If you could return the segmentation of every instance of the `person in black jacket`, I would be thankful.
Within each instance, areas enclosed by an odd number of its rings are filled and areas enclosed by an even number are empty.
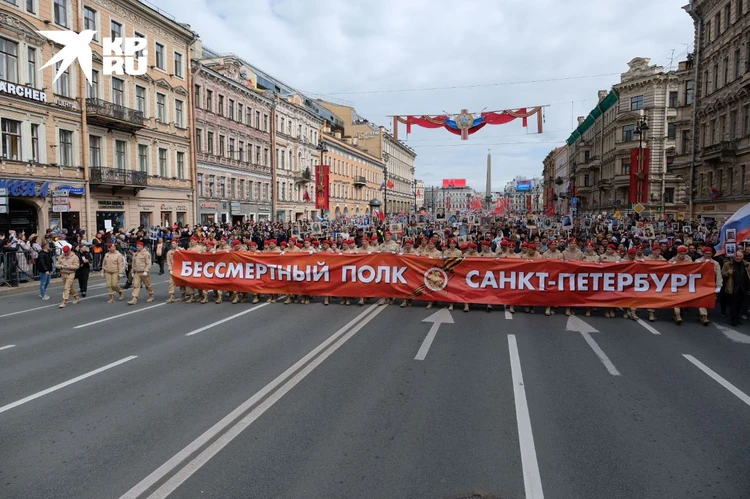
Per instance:
[[[79,244],[76,249],[76,253],[79,259],[80,265],[76,272],[76,279],[78,280],[80,292],[82,297],[86,298],[88,280],[90,271],[91,257],[88,247],[84,244]]]
[[[50,298],[46,293],[54,268],[51,255],[48,241],[44,240],[41,244],[41,250],[38,255],[36,261],[37,270],[39,274],[40,288],[40,296],[42,300],[49,300]]]

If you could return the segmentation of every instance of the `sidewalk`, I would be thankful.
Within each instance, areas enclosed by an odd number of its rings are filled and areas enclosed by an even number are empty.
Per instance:
[[[39,281],[30,280],[29,282],[21,283],[16,287],[12,287],[5,285],[0,286],[0,297],[35,291],[38,293],[39,289]],[[104,281],[99,272],[92,272],[89,277],[89,283],[93,284]],[[51,279],[48,289],[61,288],[63,283],[62,279],[59,277]]]

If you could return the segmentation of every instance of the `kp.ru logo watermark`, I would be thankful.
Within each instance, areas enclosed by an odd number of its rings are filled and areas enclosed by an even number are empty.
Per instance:
[[[102,43],[103,73],[107,75],[144,75],[147,71],[147,40],[143,38],[123,37],[114,38],[104,37]],[[88,82],[92,84],[92,65],[93,59],[91,43],[97,31],[91,30],[83,30],[80,34],[72,31],[40,31],[39,33],[57,43],[64,45],[63,49],[53,56],[41,69],[60,63],[55,75],[53,83],[58,79],[65,70],[77,59],[80,66]]]

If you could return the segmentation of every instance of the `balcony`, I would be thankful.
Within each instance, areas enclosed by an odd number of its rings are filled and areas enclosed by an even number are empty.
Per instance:
[[[294,172],[294,181],[297,183],[308,183],[312,181],[312,177],[310,169],[306,168],[305,170]]]
[[[702,159],[707,162],[721,162],[726,161],[736,156],[737,142],[733,140],[731,141],[724,141],[704,147],[702,151]]]
[[[90,183],[94,186],[111,186],[113,194],[123,188],[129,187],[134,188],[135,193],[146,188],[148,184],[146,172],[108,168],[90,167]]]
[[[367,182],[366,178],[363,176],[359,176],[354,178],[354,182],[353,183],[355,188],[361,188],[366,186]]]
[[[91,124],[128,132],[133,133],[145,127],[143,112],[132,109],[99,99],[91,98],[86,98],[87,123]]]
[[[614,176],[613,183],[615,187],[625,187],[630,185],[630,175],[628,174],[618,174]]]

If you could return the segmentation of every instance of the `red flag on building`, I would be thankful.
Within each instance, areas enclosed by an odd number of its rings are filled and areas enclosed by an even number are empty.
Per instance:
[[[330,166],[328,165],[316,165],[315,169],[316,171],[316,193],[315,197],[316,201],[316,209],[325,210],[329,210],[330,188],[329,180]],[[309,201],[309,195],[307,200],[305,201]]]

